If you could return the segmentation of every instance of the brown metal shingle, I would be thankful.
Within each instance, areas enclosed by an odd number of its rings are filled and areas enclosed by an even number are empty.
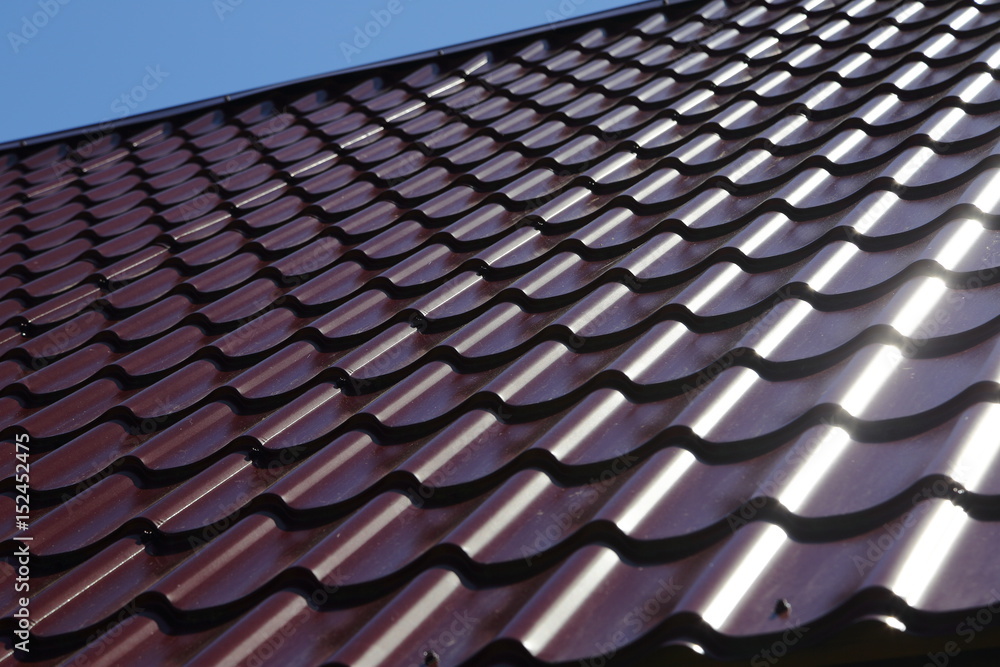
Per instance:
[[[793,654],[830,650],[841,634],[871,621],[907,640],[897,657],[918,653],[916,636],[953,638],[961,618],[1000,599],[996,495],[1000,315],[998,201],[1000,14],[988,3],[801,0],[745,4],[715,0],[700,6],[637,10],[604,23],[559,28],[542,40],[510,39],[479,52],[301,84],[109,134],[91,145],[79,138],[11,150],[0,161],[0,436],[3,516],[13,517],[15,433],[32,435],[32,510],[32,657],[59,662],[411,665],[655,660],[672,648],[685,660],[749,660],[780,641]],[[0,585],[1,663],[23,660],[13,648],[15,591]],[[17,533],[11,522],[0,527],[1,572],[11,582]]]

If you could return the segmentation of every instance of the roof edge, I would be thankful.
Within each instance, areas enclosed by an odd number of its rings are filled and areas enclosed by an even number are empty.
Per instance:
[[[697,2],[697,0],[645,0],[640,2],[568,19],[439,48],[344,69],[340,69],[238,92],[165,108],[113,121],[103,121],[73,128],[0,143],[0,152],[28,147],[94,132],[116,131],[132,126],[184,114],[277,90],[311,82],[346,77],[365,72],[403,64],[420,63],[444,56],[455,55],[500,43],[544,34],[565,28],[648,11],[655,8],[681,5]]]

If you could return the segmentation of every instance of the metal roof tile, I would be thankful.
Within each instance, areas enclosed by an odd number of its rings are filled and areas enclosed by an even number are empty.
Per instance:
[[[789,629],[824,628],[802,643],[818,646],[868,616],[893,616],[913,632],[947,635],[967,610],[989,603],[997,449],[986,435],[997,420],[996,151],[996,12],[964,0],[898,3],[797,0],[748,5],[717,0],[698,7],[640,8],[604,23],[556,28],[544,40],[499,42],[461,63],[450,55],[229,101],[209,111],[143,121],[127,143],[114,134],[84,151],[68,143],[10,150],[0,169],[5,254],[0,257],[0,381],[3,436],[27,428],[39,446],[32,459],[34,552],[44,571],[33,577],[34,640],[49,657],[203,664],[277,656],[284,662],[361,664],[564,661],[661,656],[666,648],[743,660]],[[0,631],[9,633],[15,600],[4,590]],[[13,487],[12,454],[0,472]]]

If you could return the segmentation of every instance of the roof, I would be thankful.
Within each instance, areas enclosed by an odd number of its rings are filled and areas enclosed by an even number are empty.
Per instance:
[[[9,641],[0,662],[168,664],[475,664],[731,660],[770,665],[943,655],[997,642],[990,624],[1000,607],[999,523],[1000,275],[1000,15],[989,3],[816,0],[744,4],[714,2],[634,11],[384,68],[307,81],[141,120],[126,128],[50,138],[0,154],[0,477],[4,482],[0,630]],[[19,460],[30,447],[30,511],[19,530]],[[30,603],[23,605],[15,583],[28,544]],[[30,655],[14,649],[22,614],[31,616]]]

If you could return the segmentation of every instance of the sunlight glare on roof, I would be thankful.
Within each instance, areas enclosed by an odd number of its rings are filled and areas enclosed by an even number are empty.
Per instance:
[[[912,529],[919,532],[906,551],[906,557],[900,569],[890,584],[890,589],[912,607],[918,606],[932,584],[937,581],[938,573],[947,556],[957,544],[960,534],[970,521],[964,509],[946,500],[927,500],[926,503],[935,503],[929,518],[921,518]],[[905,533],[898,539],[907,539]]]
[[[693,432],[703,439],[707,439],[713,428],[717,426],[734,405],[738,403],[738,398],[744,395],[759,378],[757,372],[745,367],[737,367],[722,378],[715,381],[719,383],[728,382],[728,386],[715,398],[690,427]]]
[[[720,629],[745,596],[767,566],[771,564],[775,556],[786,542],[786,534],[782,528],[773,524],[767,524],[762,533],[757,537],[747,553],[720,586],[702,616],[707,623],[715,628]]]
[[[819,486],[822,479],[837,470],[836,463],[849,444],[849,434],[841,427],[831,427],[805,461],[799,465],[791,478],[781,491],[777,499],[791,512],[796,512]]]
[[[842,398],[838,402],[841,407],[850,414],[856,416],[862,413],[875,397],[881,388],[888,380],[903,359],[901,350],[893,345],[878,345],[875,351],[863,369],[857,374]]]
[[[972,198],[971,203],[982,212],[987,213],[993,212],[1000,200],[1000,170],[993,170],[990,178]]]
[[[542,652],[548,642],[557,637],[560,630],[574,618],[575,614],[581,607],[581,601],[592,595],[597,588],[603,585],[608,575],[620,560],[612,549],[602,547],[597,555],[569,581],[559,588],[559,593],[555,600],[546,606],[545,611],[531,626],[522,641],[523,645],[536,655]]]
[[[670,464],[665,466],[650,483],[646,485],[643,491],[631,499],[628,509],[616,522],[622,532],[628,534],[640,523],[651,516],[650,512],[695,462],[696,458],[689,450],[677,448]]]
[[[897,310],[895,314],[888,323],[891,326],[903,336],[912,337],[918,330],[919,326],[927,320],[929,312],[938,304],[947,291],[945,282],[935,276],[921,281],[904,305]]]
[[[962,440],[951,461],[950,469],[947,474],[968,489],[975,489],[985,477],[988,471],[993,470],[1000,450],[1000,438],[995,437],[1000,430],[1000,403],[985,403],[983,412],[971,427],[962,432]]]

